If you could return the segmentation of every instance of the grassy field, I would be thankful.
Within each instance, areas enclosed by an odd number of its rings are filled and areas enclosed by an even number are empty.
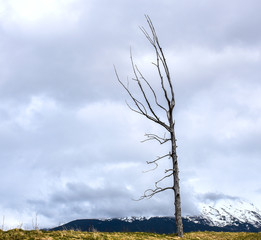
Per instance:
[[[162,234],[144,233],[107,233],[91,232],[69,231],[27,231],[19,229],[14,229],[7,231],[0,231],[0,239],[3,240],[51,240],[63,239],[66,240],[76,239],[89,240],[157,240],[164,239],[168,240],[181,239],[173,234],[166,235]],[[213,232],[193,232],[191,233],[185,233],[183,240],[196,240],[200,239],[205,240],[251,240],[261,240],[261,233],[235,233]]]

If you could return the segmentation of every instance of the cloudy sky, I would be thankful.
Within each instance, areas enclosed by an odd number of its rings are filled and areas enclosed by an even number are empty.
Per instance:
[[[31,228],[36,215],[40,227],[54,226],[74,219],[136,216],[173,215],[174,210],[172,193],[165,192],[149,200],[134,201],[161,176],[168,165],[168,159],[162,161],[162,165],[156,172],[142,173],[148,169],[146,162],[168,152],[169,148],[155,143],[140,143],[146,133],[156,132],[164,135],[164,131],[128,109],[124,101],[129,98],[117,81],[113,69],[114,63],[123,81],[132,77],[129,52],[131,46],[135,61],[153,85],[159,80],[151,63],[154,59],[153,50],[141,32],[139,26],[148,27],[143,14],[149,14],[155,26],[167,59],[172,76],[176,97],[175,115],[183,208],[183,215],[197,213],[198,203],[223,198],[244,198],[261,208],[261,188],[260,181],[261,161],[261,100],[261,49],[260,14],[261,4],[260,0],[215,0],[211,1],[145,0],[110,0],[0,0],[0,204],[0,219],[4,219],[4,228],[16,227],[22,224],[24,228]],[[139,93],[133,88],[134,94]]]

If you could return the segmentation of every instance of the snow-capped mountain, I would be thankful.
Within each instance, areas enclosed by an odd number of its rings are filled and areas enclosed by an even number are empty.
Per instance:
[[[256,227],[261,227],[261,211],[255,207],[252,203],[238,199],[238,200],[223,199],[211,205],[201,204],[201,216],[208,221],[211,226],[217,226],[222,227],[228,225],[232,225],[238,222],[251,224]]]
[[[197,223],[204,224],[213,227],[217,227],[225,229],[230,229],[234,231],[246,231],[253,231],[256,229],[260,231],[261,227],[261,211],[253,205],[253,204],[241,199],[222,199],[214,202],[202,203],[199,206],[201,213],[199,216],[188,216],[185,218],[192,222]]]
[[[242,231],[257,232],[261,232],[261,211],[249,202],[238,199],[224,199],[214,202],[210,202],[200,205],[201,214],[197,216],[188,216],[183,218],[184,232],[196,231],[233,231],[238,232]],[[76,220],[49,230],[76,229],[80,229],[83,231],[90,231],[91,228],[101,232],[122,232],[126,231],[133,232],[145,232],[168,233],[172,233],[176,231],[175,226],[175,217],[127,217],[125,218],[101,219],[86,219]]]

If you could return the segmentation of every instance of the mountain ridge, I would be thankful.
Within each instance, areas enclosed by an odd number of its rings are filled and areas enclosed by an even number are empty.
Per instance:
[[[210,231],[241,232],[261,232],[261,211],[252,204],[241,200],[223,200],[225,201],[220,201],[209,204],[201,204],[201,214],[197,216],[189,216],[183,217],[184,232],[199,231]],[[111,218],[105,219],[83,219],[75,220],[57,227],[48,230],[58,230],[71,229],[85,231],[114,232],[151,232],[163,234],[174,233],[176,229],[175,217],[145,217],[140,217]]]

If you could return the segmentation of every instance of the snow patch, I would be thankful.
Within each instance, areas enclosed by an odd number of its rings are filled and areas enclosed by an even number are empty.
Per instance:
[[[247,223],[251,224],[256,227],[261,227],[261,211],[254,206],[253,204],[241,199],[222,199],[217,201],[210,204],[200,204],[201,217],[207,220],[211,226],[216,226],[221,227],[229,225],[236,225],[239,223]]]

